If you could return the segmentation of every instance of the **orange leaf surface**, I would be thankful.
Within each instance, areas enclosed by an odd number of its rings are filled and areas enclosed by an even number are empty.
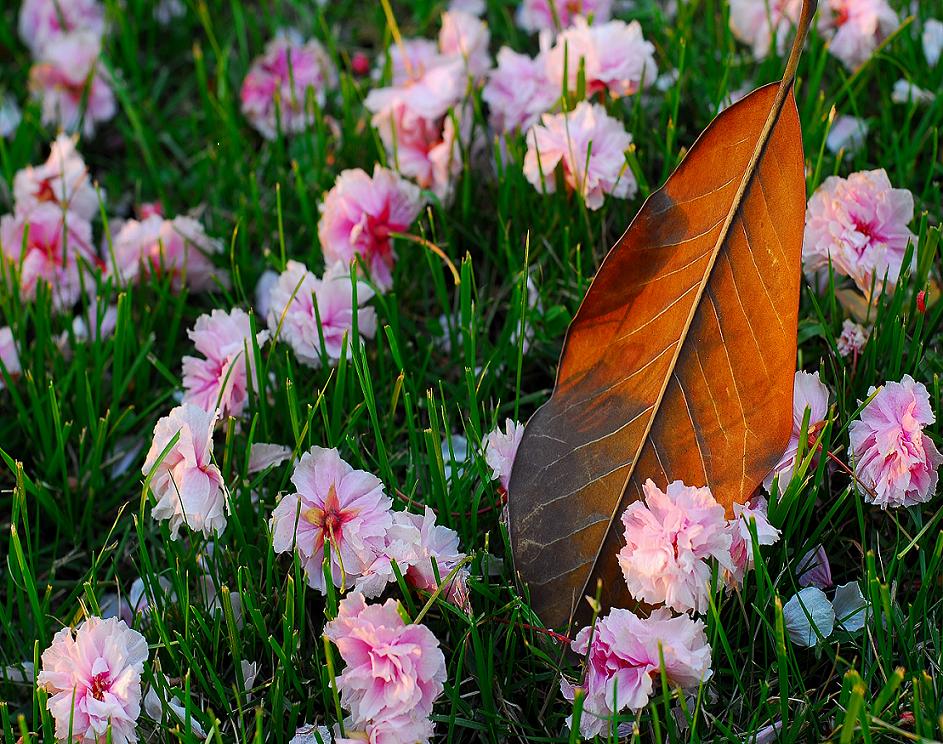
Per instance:
[[[660,487],[679,479],[692,486],[708,485],[726,509],[749,498],[784,451],[791,429],[803,228],[806,199],[800,123],[791,85],[814,2],[806,2],[795,46],[782,82],[762,87],[720,114],[705,130],[664,186],[652,194],[604,261],[567,333],[552,397],[527,423],[509,485],[510,532],[517,570],[541,619],[552,628],[567,624],[585,594],[594,595],[599,581],[604,606],[630,606],[631,600],[616,557],[624,542],[620,517],[628,504],[642,497],[641,486],[649,477]]]

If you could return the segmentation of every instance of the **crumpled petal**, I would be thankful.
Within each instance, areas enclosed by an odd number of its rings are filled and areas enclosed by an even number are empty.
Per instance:
[[[869,604],[863,595],[858,582],[850,582],[837,587],[833,601],[833,606],[838,629],[848,632],[857,632],[864,628]]]
[[[793,642],[798,645],[808,647],[815,646],[820,637],[824,639],[831,635],[835,622],[835,612],[831,603],[823,592],[816,587],[807,587],[792,597],[783,608],[783,612],[786,629]]]

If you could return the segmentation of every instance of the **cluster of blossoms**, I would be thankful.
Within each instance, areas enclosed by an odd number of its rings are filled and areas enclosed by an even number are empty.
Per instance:
[[[53,0],[24,0],[19,14],[19,33],[35,59],[29,74],[29,83],[32,94],[41,104],[43,123],[72,131],[81,131],[87,136],[92,136],[98,124],[112,119],[117,109],[109,74],[100,58],[106,24],[104,6],[97,0],[72,0],[68,2]]]
[[[325,104],[327,91],[337,85],[337,75],[333,63],[322,45],[315,39],[305,40],[296,30],[286,30],[276,35],[267,45],[263,54],[254,61],[243,82],[240,93],[242,112],[263,137],[274,141],[280,132],[294,134],[301,132],[314,121],[311,99],[321,108]]]
[[[886,0],[827,0],[819,5],[818,29],[828,41],[828,50],[851,71],[864,64],[885,39],[899,27],[899,19]],[[758,60],[767,57],[773,50],[780,55],[784,53],[800,14],[802,0],[730,0],[730,28],[737,39],[751,46],[754,55]]]

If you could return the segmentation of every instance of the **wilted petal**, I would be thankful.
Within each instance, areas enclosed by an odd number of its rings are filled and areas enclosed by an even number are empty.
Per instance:
[[[792,641],[798,645],[809,647],[814,646],[820,637],[824,639],[831,635],[834,628],[835,618],[834,609],[824,593],[816,587],[807,587],[791,598],[783,608],[783,612],[786,629]]]
[[[850,632],[857,632],[864,627],[869,604],[864,597],[857,582],[850,582],[837,587],[833,601],[833,607],[836,618],[838,629]]]

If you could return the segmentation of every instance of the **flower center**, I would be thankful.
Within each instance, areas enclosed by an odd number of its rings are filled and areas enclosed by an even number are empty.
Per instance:
[[[37,201],[42,202],[52,202],[57,201],[49,179],[44,179],[40,184],[36,194]]]
[[[312,507],[304,511],[302,515],[304,519],[322,531],[333,544],[338,544],[342,534],[343,525],[355,516],[354,512],[342,508],[334,484],[332,484],[322,507]]]
[[[109,672],[101,672],[93,677],[89,683],[89,693],[97,700],[102,701],[104,698],[104,693],[108,691],[110,687],[110,676]]]

